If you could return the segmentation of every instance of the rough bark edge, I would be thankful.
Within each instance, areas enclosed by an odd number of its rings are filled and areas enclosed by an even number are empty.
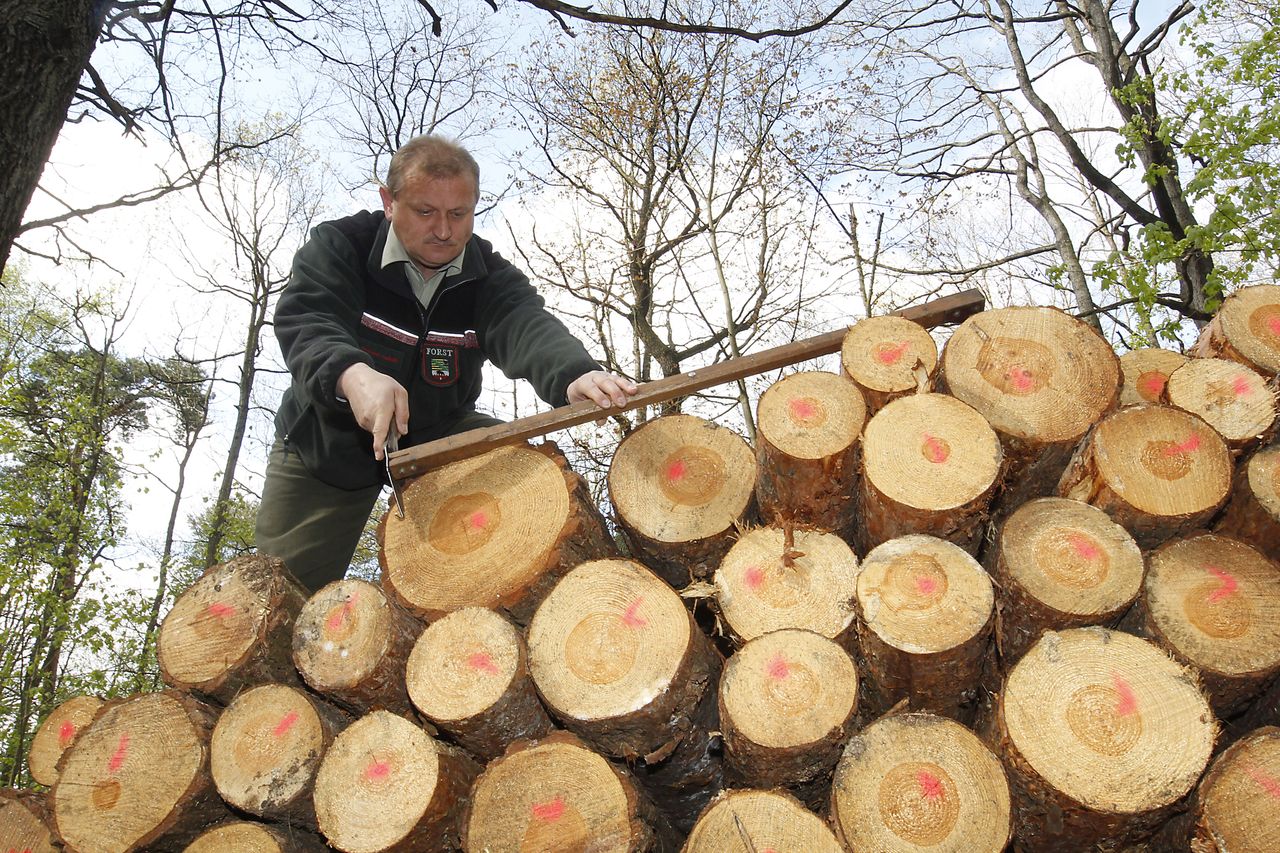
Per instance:
[[[1230,493],[1222,513],[1214,527],[1215,532],[1246,542],[1272,560],[1280,562],[1280,517],[1273,516],[1261,503],[1249,485],[1248,472],[1250,460],[1241,460],[1234,474]]]
[[[992,503],[1001,479],[999,471],[983,492],[963,505],[941,510],[918,509],[893,500],[876,487],[866,475],[865,466],[859,479],[858,516],[861,521],[856,542],[858,551],[864,556],[880,544],[907,535],[921,533],[949,541],[976,556],[984,540],[990,520]]]

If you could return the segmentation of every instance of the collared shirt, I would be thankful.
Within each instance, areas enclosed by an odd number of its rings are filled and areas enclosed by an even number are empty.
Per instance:
[[[402,263],[406,265],[407,277],[415,296],[425,310],[429,308],[432,300],[444,278],[449,275],[455,275],[461,272],[466,249],[465,244],[462,251],[447,265],[434,272],[428,279],[406,251],[396,233],[393,225],[389,225],[387,238],[381,260],[381,265],[383,269],[394,263]]]

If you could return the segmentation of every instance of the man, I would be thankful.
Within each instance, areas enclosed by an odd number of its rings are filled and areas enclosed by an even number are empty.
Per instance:
[[[481,364],[486,357],[511,377],[528,379],[542,399],[556,406],[588,399],[603,408],[622,406],[637,389],[633,382],[601,370],[579,341],[549,312],[527,277],[472,233],[479,193],[479,168],[472,156],[455,143],[430,135],[414,138],[394,154],[381,195],[383,211],[365,212],[317,226],[295,257],[290,280],[276,307],[275,328],[292,380],[275,418],[277,437],[270,454],[255,536],[260,552],[280,557],[311,591],[343,576],[383,485],[383,449],[393,432],[405,447],[500,422],[474,410],[481,388]]]

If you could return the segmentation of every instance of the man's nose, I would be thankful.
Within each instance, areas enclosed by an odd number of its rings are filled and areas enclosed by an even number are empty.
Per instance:
[[[446,241],[450,239],[452,234],[452,225],[446,215],[438,215],[433,217],[430,223],[431,234],[437,239],[442,241]]]

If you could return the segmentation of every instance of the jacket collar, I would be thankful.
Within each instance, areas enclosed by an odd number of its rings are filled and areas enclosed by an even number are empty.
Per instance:
[[[412,288],[400,264],[393,264],[383,269],[382,260],[390,228],[390,221],[383,216],[366,263],[368,278],[381,286],[405,298],[414,299]],[[462,269],[456,275],[447,275],[441,285],[440,292],[484,278],[488,272],[476,237],[473,233],[464,251]]]

